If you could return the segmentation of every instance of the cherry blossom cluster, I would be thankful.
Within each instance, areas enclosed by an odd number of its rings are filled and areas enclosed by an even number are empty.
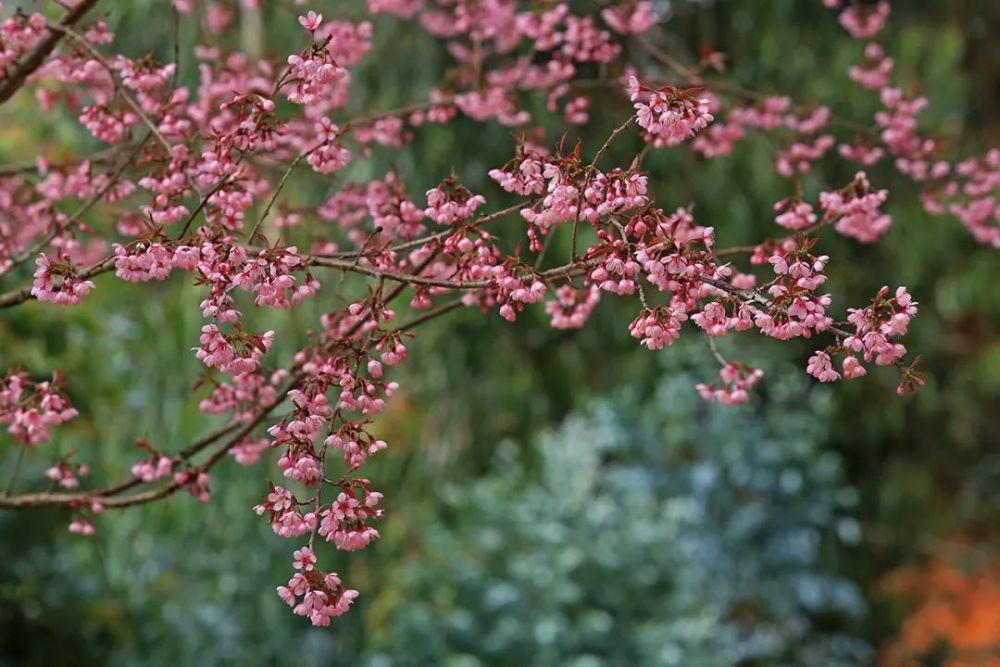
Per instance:
[[[600,301],[600,290],[593,283],[589,288],[577,289],[572,285],[568,284],[560,287],[554,293],[554,298],[546,302],[545,311],[551,316],[551,326],[556,329],[576,329],[584,326],[588,318]]]
[[[29,15],[17,12],[0,23],[0,67],[5,68],[17,62],[22,56],[30,51],[46,35],[46,17],[37,12],[33,12]]]
[[[917,314],[917,305],[904,287],[898,287],[893,294],[886,285],[878,293],[868,307],[849,310],[848,320],[855,330],[842,338],[838,344],[818,351],[810,358],[807,371],[822,382],[831,382],[841,379],[841,374],[834,368],[832,355],[843,353],[842,368],[844,380],[865,376],[867,371],[856,355],[860,354],[865,362],[874,361],[878,366],[896,365],[899,369],[901,378],[896,392],[913,391],[924,385],[924,378],[915,369],[915,363],[906,366],[902,360],[906,353],[906,347],[897,340],[907,332],[911,318]]]
[[[831,134],[819,134],[827,125],[831,118],[831,113],[828,107],[820,105],[810,109],[794,109],[791,98],[781,96],[765,96],[750,104],[735,104],[726,108],[724,119],[711,125],[693,140],[691,148],[710,160],[730,154],[736,144],[748,136],[747,131],[751,129],[771,133],[782,131],[791,133],[775,154],[775,170],[786,178],[810,172],[813,164],[823,158],[836,142]],[[722,118],[723,107],[719,98],[711,95],[708,99],[710,110]]]
[[[311,549],[307,546],[294,552],[294,566],[297,571],[285,585],[277,588],[279,597],[291,607],[296,615],[307,617],[314,626],[329,626],[332,618],[340,616],[348,611],[355,598],[359,595],[358,591],[344,587],[337,573],[324,573],[314,568],[316,558]]]
[[[243,373],[234,376],[231,382],[227,382],[214,375],[207,375],[200,383],[213,387],[210,392],[199,404],[199,410],[206,414],[232,414],[234,420],[243,423],[251,421],[258,411],[276,400],[280,386],[287,379],[288,373],[285,369],[279,369],[266,376],[258,372]]]
[[[302,513],[298,510],[299,502],[292,492],[280,486],[269,484],[269,491],[263,503],[255,506],[254,511],[259,515],[268,514],[275,534],[286,538],[297,537],[315,530],[317,526],[317,516],[315,512]]]
[[[40,301],[53,303],[64,306],[79,305],[84,297],[94,288],[94,282],[80,276],[67,254],[61,255],[58,260],[54,261],[46,254],[40,254],[35,262],[37,268],[34,274],[34,280],[31,290],[31,294]]]
[[[844,2],[844,0],[823,0],[826,7],[833,9],[846,5],[839,15],[839,22],[852,37],[859,39],[870,38],[877,34],[885,27],[890,11],[890,6],[888,0],[879,0],[872,4],[864,3]]]
[[[441,186],[426,191],[427,207],[424,211],[424,215],[439,225],[451,225],[467,221],[472,218],[477,208],[486,203],[485,197],[481,195],[474,195],[466,188],[457,183],[452,179],[447,179]]]
[[[892,221],[890,216],[881,212],[880,207],[887,201],[888,191],[884,189],[876,190],[871,187],[864,172],[858,172],[852,182],[839,191],[825,192],[820,193],[820,206],[824,214],[824,219],[833,221],[835,229],[843,235],[852,237],[863,243],[871,243],[876,241],[888,230]]]
[[[95,515],[185,491],[203,503],[211,498],[211,469],[221,461],[264,465],[272,478],[255,510],[281,538],[294,539],[291,579],[276,592],[298,614],[323,627],[347,611],[359,593],[319,566],[322,549],[361,550],[379,539],[378,523],[389,504],[360,471],[390,447],[374,425],[395,393],[394,367],[408,360],[414,327],[462,306],[514,323],[527,308],[546,314],[553,329],[580,329],[607,294],[627,298],[634,317],[624,330],[649,351],[665,349],[688,330],[706,339],[721,367],[719,381],[694,387],[707,402],[746,403],[765,371],[723,359],[715,347],[717,338],[751,331],[774,339],[823,338],[805,370],[822,382],[865,376],[867,363],[897,369],[901,392],[924,383],[901,341],[918,309],[905,288],[883,289],[867,307],[845,309],[828,289],[823,235],[829,228],[861,244],[881,241],[891,225],[888,190],[873,188],[863,170],[841,190],[814,192],[800,185],[760,217],[764,238],[747,247],[718,247],[715,228],[696,220],[693,210],[657,200],[658,185],[642,166],[648,151],[686,146],[707,159],[721,158],[754,132],[775,139],[774,172],[793,180],[838,159],[870,168],[884,160],[921,187],[927,211],[957,216],[979,242],[1000,247],[1000,150],[952,163],[938,158],[940,142],[923,132],[917,119],[928,100],[893,84],[894,61],[877,41],[864,42],[862,59],[844,75],[879,97],[870,125],[844,120],[828,105],[718,85],[708,74],[716,56],[689,67],[649,46],[646,37],[659,20],[656,5],[645,0],[578,9],[562,2],[530,6],[510,0],[367,0],[368,12],[411,23],[445,44],[449,73],[422,99],[393,111],[368,110],[353,119],[345,110],[366,104],[364,92],[352,89],[352,69],[371,57],[374,23],[327,17],[308,7],[296,18],[299,40],[274,57],[256,58],[226,47],[233,12],[220,3],[173,2],[182,17],[199,13],[213,39],[195,48],[197,83],[180,85],[177,64],[113,53],[114,36],[103,21],[77,17],[57,31],[39,14],[16,14],[0,26],[0,105],[7,84],[34,88],[40,109],[68,111],[103,150],[79,160],[51,161],[0,172],[0,279],[31,283],[0,295],[0,308],[37,300],[42,307],[80,305],[103,273],[134,284],[171,279],[196,286],[203,323],[191,336],[192,353],[203,365],[196,385],[198,408],[227,425],[184,448],[163,452],[143,440],[126,482],[77,491],[88,467],[65,456],[48,460],[46,475],[59,492],[0,495],[0,507],[61,506],[74,511],[70,531],[93,535]],[[376,169],[370,158],[421,140],[426,124],[450,124],[461,116],[464,122],[500,125],[516,138],[511,160],[467,177]],[[75,416],[56,373],[51,382],[32,382],[24,371],[12,371],[0,387],[0,421],[26,447],[48,440],[50,428]],[[283,360],[273,342],[288,331],[260,331],[243,312],[258,308],[289,309],[319,294],[325,311],[298,352]],[[826,0],[852,38],[872,40],[885,28],[890,4]],[[625,110],[602,145],[586,133],[594,99]],[[545,121],[579,127],[581,140],[545,138]],[[327,188],[319,203],[286,186],[294,178]],[[59,42],[32,70],[28,54],[49,36]],[[649,53],[642,70],[624,59],[639,49]],[[624,143],[642,147],[621,159]],[[36,265],[33,282],[21,267]]]
[[[704,399],[717,402],[724,405],[731,405],[748,402],[749,398],[749,391],[764,375],[763,371],[740,363],[726,363],[720,370],[721,383],[719,385],[702,383],[695,386]]]
[[[0,423],[8,424],[8,432],[25,446],[30,447],[49,440],[50,436],[49,429],[75,418],[78,413],[62,390],[64,381],[60,373],[54,373],[50,381],[32,382],[25,371],[18,370],[7,373],[0,385]]]
[[[709,109],[709,99],[696,96],[698,91],[682,90],[672,87],[654,90],[640,84],[636,77],[630,77],[628,84],[628,92],[636,110],[636,123],[646,131],[647,141],[658,147],[673,146],[691,138],[715,119]]]
[[[46,469],[45,476],[63,488],[71,489],[79,487],[79,478],[85,476],[89,473],[89,465],[82,463],[73,463],[64,458],[59,460],[56,464]]]
[[[237,376],[246,373],[252,373],[258,370],[263,356],[271,346],[274,336],[273,330],[260,335],[250,334],[239,329],[233,334],[224,333],[215,323],[202,326],[202,333],[199,339],[200,346],[196,349],[196,357],[209,368],[217,368],[224,372]]]
[[[135,463],[131,468],[132,475],[144,482],[152,482],[168,476],[173,472],[174,462],[170,457],[152,447],[146,439],[140,439],[136,444],[139,449],[148,451],[146,458]]]

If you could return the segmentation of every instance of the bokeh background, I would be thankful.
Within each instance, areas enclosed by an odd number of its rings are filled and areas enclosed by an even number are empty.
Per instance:
[[[367,472],[387,494],[381,541],[349,559],[331,549],[320,556],[362,593],[353,612],[328,629],[313,629],[278,600],[273,588],[289,577],[290,546],[251,511],[274,466],[221,465],[213,474],[211,502],[203,506],[185,495],[101,518],[94,538],[71,536],[65,511],[0,514],[0,665],[577,665],[1000,665],[1000,451],[997,447],[1000,407],[1000,279],[996,251],[976,245],[957,221],[925,215],[912,185],[885,164],[869,171],[872,183],[889,188],[894,225],[881,244],[870,247],[825,234],[822,242],[839,305],[865,302],[884,282],[906,284],[922,306],[906,343],[921,354],[928,386],[912,398],[895,396],[895,374],[883,369],[860,381],[824,388],[803,375],[810,346],[743,337],[720,340],[721,351],[766,369],[767,376],[749,405],[729,409],[701,402],[692,385],[716,375],[715,364],[699,335],[652,354],[626,334],[637,304],[608,298],[581,332],[552,331],[540,308],[528,309],[515,326],[477,312],[460,312],[421,330],[398,377],[403,389],[376,426],[391,448]],[[195,344],[200,323],[196,288],[178,280],[135,287],[104,277],[82,307],[64,310],[34,303],[0,314],[0,369],[22,363],[38,374],[64,368],[80,416],[28,461],[21,479],[39,481],[49,453],[76,448],[93,469],[91,481],[126,476],[140,436],[171,452],[215,425],[197,412]],[[846,117],[870,118],[878,102],[845,76],[862,51],[818,0],[660,1],[655,41],[686,61],[704,45],[728,53],[729,76],[747,87],[827,104]],[[969,155],[1000,144],[1000,5],[992,0],[896,3],[883,41],[896,60],[897,82],[924,91],[932,101],[921,122],[944,139],[948,155]],[[722,246],[749,242],[771,231],[771,205],[794,187],[773,173],[773,141],[754,135],[727,158],[708,163],[684,150],[655,150],[645,159],[653,192],[664,206],[694,205],[698,221],[715,227]],[[416,196],[456,169],[472,190],[504,202],[484,173],[507,160],[513,144],[507,130],[462,119],[451,126],[422,128],[414,146],[377,152],[335,179],[302,178],[285,190],[290,203],[314,206],[346,180],[371,178],[395,164]],[[448,62],[436,42],[392,17],[378,17],[374,50],[354,74],[352,109],[389,109],[422,98]],[[94,149],[74,119],[65,113],[40,114],[28,93],[0,108],[0,161],[7,163]],[[172,59],[173,25],[167,1],[112,2],[107,18],[124,53]],[[301,38],[292,2],[273,3],[259,17],[236,15],[242,29],[227,44],[262,53],[285,53]],[[292,313],[254,313],[255,324],[279,331],[272,357],[287,359],[342,290],[335,286]],[[598,91],[589,128],[578,134],[592,152],[630,110],[616,92]],[[195,21],[180,22],[181,81],[196,85],[198,64],[187,54],[207,37]],[[830,159],[802,181],[807,192],[849,181],[853,167]],[[327,16],[362,17],[360,3],[313,2]],[[616,143],[609,158],[631,159],[640,141],[633,134]],[[115,212],[94,210],[92,225],[110,228]],[[5,479],[16,444],[0,441]],[[24,272],[2,282],[4,292],[29,278]],[[558,140],[558,124],[549,119],[549,141]]]

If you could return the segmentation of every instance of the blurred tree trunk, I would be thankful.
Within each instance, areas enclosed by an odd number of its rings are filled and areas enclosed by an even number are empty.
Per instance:
[[[246,0],[240,3],[240,49],[250,57],[255,59],[260,57],[264,49],[264,42],[262,13],[259,7],[253,6]]]

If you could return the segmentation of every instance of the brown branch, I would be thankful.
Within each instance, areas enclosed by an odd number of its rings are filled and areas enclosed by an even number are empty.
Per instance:
[[[31,293],[31,286],[0,295],[0,309],[16,306],[36,298]],[[114,258],[111,254],[77,275],[84,280],[110,271],[114,268]],[[193,220],[204,207],[211,196],[229,181],[224,178],[202,197],[199,204],[189,217],[187,221],[186,226]]]
[[[300,162],[325,144],[321,143],[299,154],[294,160],[286,169],[265,207],[247,237],[247,241],[252,243],[260,227],[268,215],[291,174]]]
[[[630,127],[633,123],[635,119],[635,115],[630,115],[629,119],[614,130],[612,132],[596,153],[590,164],[591,167],[595,167],[601,158],[618,136]],[[586,184],[584,188],[586,190]]]
[[[202,196],[197,206],[188,217],[178,237],[179,240],[186,235],[192,223],[207,204],[210,198],[223,187],[236,181],[228,177],[224,177],[217,182],[209,191]]]
[[[78,165],[84,162],[98,163],[112,162],[114,157],[123,151],[131,149],[135,145],[131,143],[124,143],[97,151],[91,154],[75,158],[68,158],[51,163],[49,168],[63,169]],[[38,160],[30,162],[15,163],[0,166],[0,178],[32,173],[39,171]]]
[[[409,274],[401,274],[382,271],[368,266],[353,262],[322,257],[312,257],[310,261],[314,265],[340,269],[346,272],[353,272],[377,278],[415,285],[438,287],[453,289],[480,289],[488,286],[490,281],[455,281],[446,279],[430,278]]]
[[[101,489],[75,493],[55,493],[45,492],[22,494],[0,498],[0,509],[22,509],[61,506],[83,506],[95,501],[110,509],[127,507],[148,502],[169,496],[186,485],[171,480],[170,484],[142,492],[125,496],[117,495],[124,491],[147,483],[137,478]],[[289,384],[272,402],[260,410],[254,419],[242,424],[235,422],[209,435],[185,449],[177,456],[184,462],[188,462],[196,454],[214,442],[238,428],[237,432],[203,464],[198,467],[206,470],[219,461],[222,456],[261,423],[284,399],[287,394],[302,377],[297,375]]]
[[[392,330],[392,333],[399,333],[410,330],[422,324],[448,312],[462,306],[463,304],[462,299],[457,299],[432,309],[400,326]]]
[[[83,0],[75,6],[69,9],[58,24],[50,24],[47,35],[39,42],[29,54],[17,63],[0,82],[0,105],[12,97],[24,84],[27,78],[42,65],[63,37],[65,30],[74,25],[100,1],[98,0]]]
[[[31,292],[32,287],[28,286],[19,290],[0,295],[0,309],[15,306],[30,300],[34,300],[35,296]],[[114,256],[108,256],[84,271],[76,274],[80,278],[85,280],[100,274],[110,271],[114,268]]]
[[[720,257],[741,254],[753,253],[759,246],[771,243],[778,245],[794,240],[801,236],[806,237],[813,235],[831,224],[832,220],[828,219],[824,219],[811,226],[780,238],[771,240],[767,239],[756,245],[734,246],[720,249],[714,252],[715,257]]]
[[[55,493],[45,492],[0,496],[0,510],[31,509],[45,507],[68,507],[85,506],[97,500],[106,509],[119,509],[147,503],[165,498],[184,488],[185,484],[171,480],[168,484],[137,493],[123,496],[118,494],[146,483],[137,478],[97,490],[75,493]],[[200,464],[194,464],[197,469],[207,471],[223,459],[228,452],[260,425],[287,396],[290,391],[299,385],[306,375],[299,370],[274,400],[260,410],[252,420],[243,423],[234,422],[184,449],[176,457],[187,463],[197,454],[224,436],[233,433],[229,439]],[[431,310],[392,330],[396,333],[409,330],[461,306],[461,301],[457,300]]]
[[[445,230],[393,246],[389,250],[400,252],[441,240],[447,238],[458,231],[457,229],[447,229]],[[532,203],[528,202],[520,202],[486,215],[479,217],[466,227],[467,230],[472,230],[482,225],[517,211]],[[363,250],[314,255],[320,257],[338,259],[352,259],[361,256]]]

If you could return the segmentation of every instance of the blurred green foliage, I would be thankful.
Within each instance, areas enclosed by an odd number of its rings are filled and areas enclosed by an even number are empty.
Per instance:
[[[906,343],[922,355],[929,386],[916,396],[898,399],[888,370],[822,392],[800,377],[811,347],[747,338],[720,341],[722,352],[768,371],[751,406],[734,411],[700,404],[690,386],[714,374],[709,354],[698,339],[655,354],[638,347],[625,330],[637,305],[607,298],[582,332],[553,332],[537,308],[512,325],[464,311],[421,330],[398,377],[403,389],[377,427],[391,448],[367,473],[387,493],[384,538],[363,554],[322,553],[362,596],[355,610],[330,629],[316,631],[291,615],[272,592],[289,574],[290,546],[250,511],[274,466],[219,466],[207,506],[184,497],[99,519],[97,536],[86,541],[67,534],[65,512],[0,514],[0,664],[578,664],[860,664],[895,630],[905,609],[872,594],[874,583],[890,570],[923,557],[939,537],[960,533],[989,549],[997,545],[1000,284],[995,251],[976,245],[956,221],[927,217],[908,182],[885,165],[868,172],[874,184],[890,188],[891,232],[874,248],[826,235],[821,242],[839,307],[865,302],[886,280],[908,285],[922,307]],[[173,452],[217,423],[197,413],[195,344],[201,320],[191,306],[199,289],[176,280],[134,288],[104,276],[84,306],[67,311],[32,303],[0,315],[0,369],[21,363],[39,375],[63,368],[81,415],[27,461],[21,484],[37,484],[52,451],[78,450],[98,481],[126,476],[141,435]],[[846,117],[869,119],[878,102],[845,77],[864,45],[850,40],[817,0],[661,2],[668,19],[652,38],[680,57],[705,44],[728,53],[728,76],[749,87],[827,104]],[[997,53],[990,40],[1000,25],[1000,5],[989,0],[895,4],[884,45],[896,58],[901,85],[922,89],[932,101],[921,121],[944,137],[948,156],[972,154],[998,142]],[[653,151],[645,161],[653,191],[663,206],[694,205],[698,221],[715,226],[721,245],[746,243],[769,232],[772,205],[794,187],[773,173],[771,140],[754,136],[727,158],[708,163],[681,150]],[[455,167],[469,187],[504,205],[484,173],[508,160],[512,142],[505,129],[462,120],[451,126],[420,128],[415,146],[377,153],[334,179],[292,179],[288,200],[314,206],[346,180],[371,178],[395,164],[414,195],[436,184]],[[437,44],[393,18],[375,20],[376,47],[355,75],[351,110],[388,109],[422,98],[448,60]],[[69,114],[40,114],[24,93],[0,110],[0,161],[10,162],[94,148]],[[107,17],[126,53],[172,59],[173,25],[162,1],[116,2]],[[272,357],[286,361],[324,310],[344,296],[332,274],[318,300],[290,313],[250,312],[254,324],[279,331]],[[263,53],[282,53],[299,39],[294,7],[277,3],[266,11]],[[629,109],[621,95],[599,91],[583,147],[592,152]],[[851,178],[850,166],[831,159],[802,181],[807,197]],[[180,22],[181,81],[196,84],[196,63],[186,54],[205,37],[191,22]],[[632,159],[639,139],[626,136],[609,151],[608,162]],[[361,17],[361,4],[314,3],[323,14]],[[90,224],[110,229],[114,216],[96,210]],[[569,238],[556,237],[551,257],[569,254]],[[25,282],[27,272],[5,279],[3,292]],[[636,46],[634,61],[657,73]],[[298,231],[290,240],[308,246],[310,234]]]

